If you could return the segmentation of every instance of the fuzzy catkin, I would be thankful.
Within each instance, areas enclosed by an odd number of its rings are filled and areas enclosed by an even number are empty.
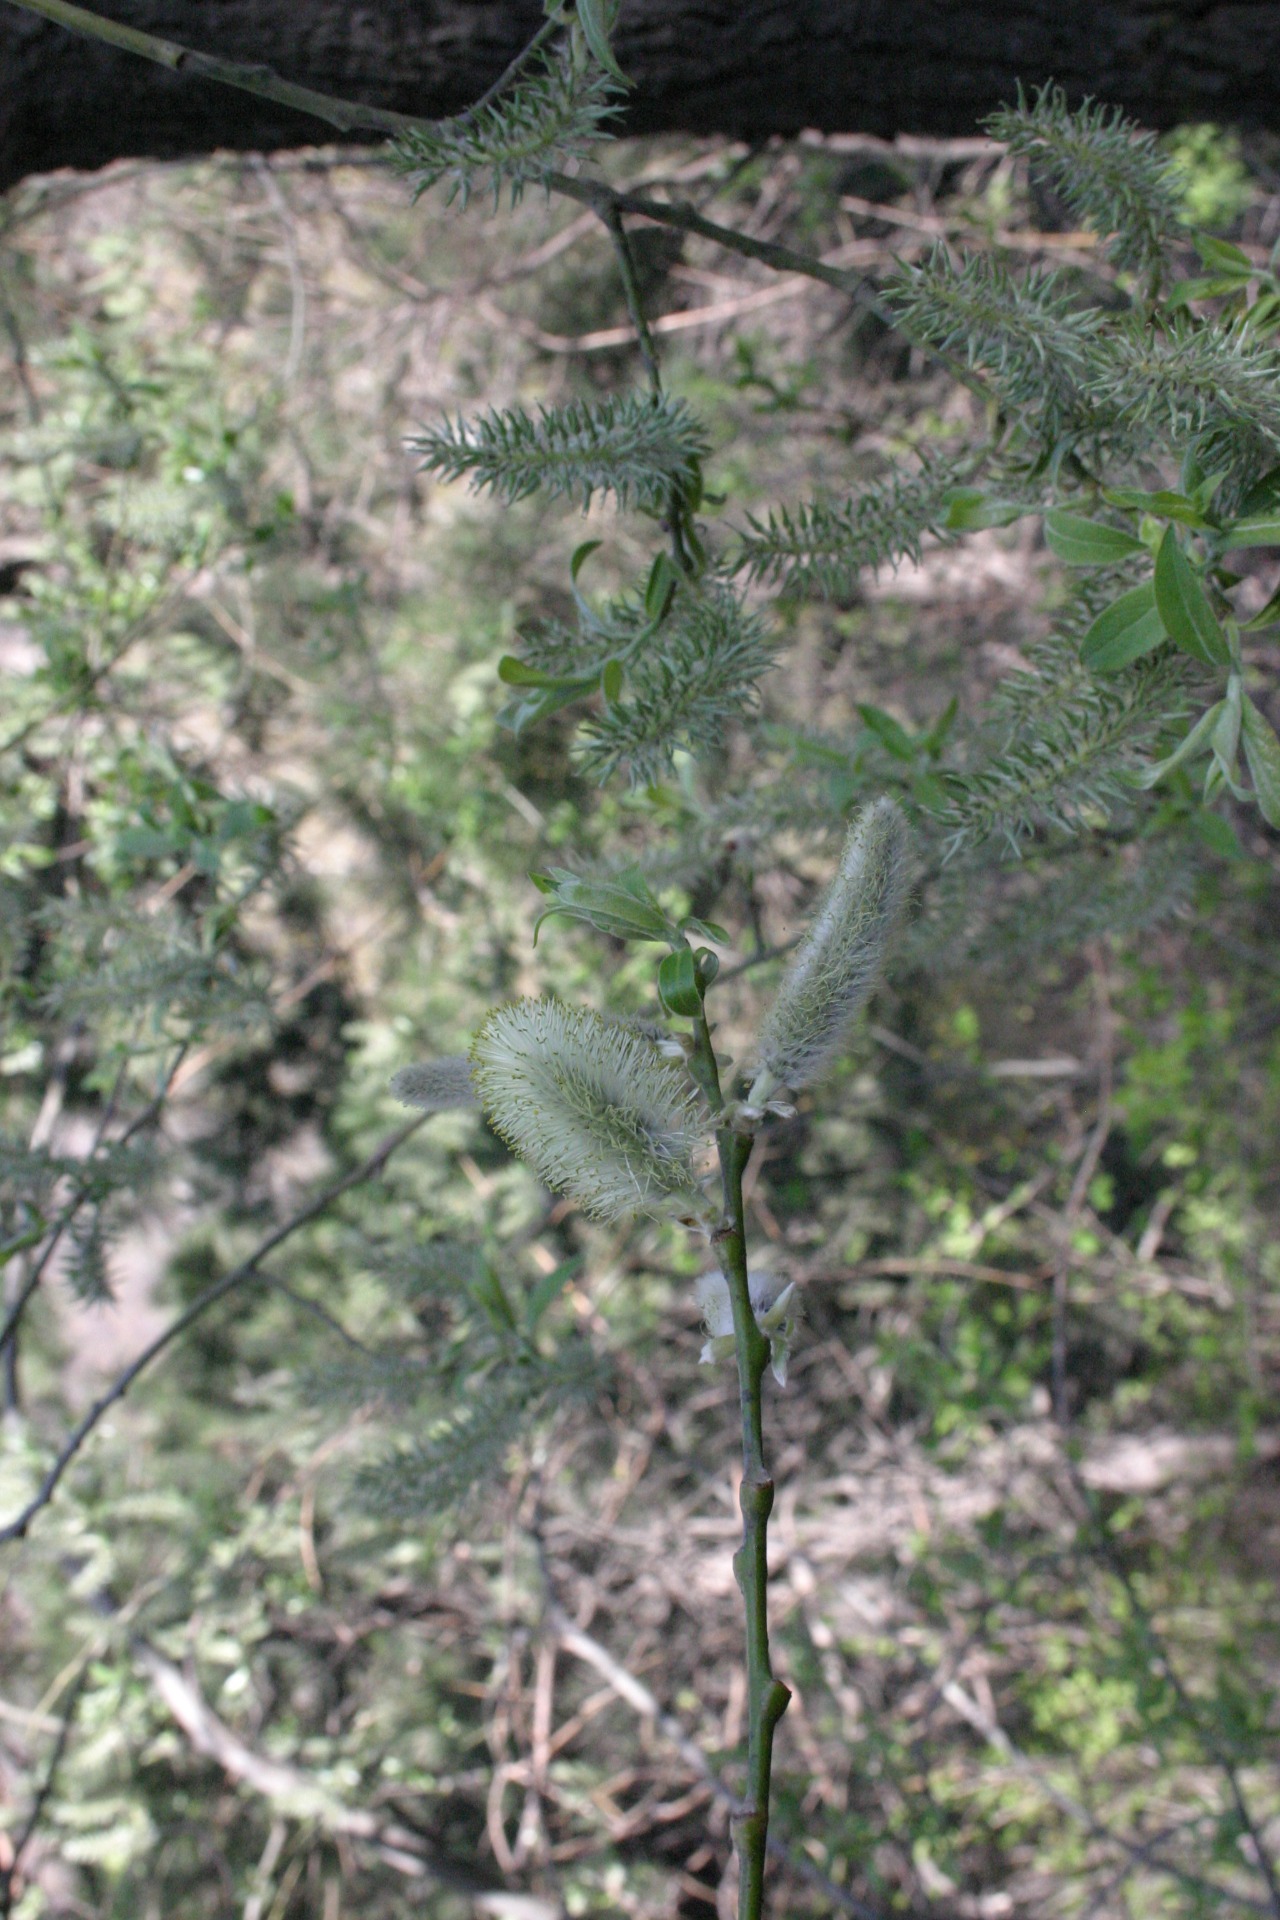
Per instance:
[[[598,1220],[614,1220],[637,1213],[703,1214],[707,1208],[693,1169],[693,1155],[706,1136],[707,1120],[696,1089],[681,1066],[664,1057],[655,1043],[634,1027],[550,1000],[527,999],[494,1010],[478,1030],[471,1053],[473,1079],[482,1104],[493,1126],[551,1188],[567,1193]]]
[[[472,1078],[471,1062],[467,1056],[448,1056],[402,1068],[392,1076],[390,1091],[402,1104],[430,1113],[459,1108],[474,1108],[479,1104]]]
[[[867,1000],[879,974],[889,939],[905,897],[907,832],[903,816],[894,801],[881,798],[862,811],[846,838],[838,871],[783,980],[763,1026],[757,1050],[758,1072],[748,1100],[753,1106],[777,1086],[798,1090],[814,1082],[837,1057],[850,1025]]]

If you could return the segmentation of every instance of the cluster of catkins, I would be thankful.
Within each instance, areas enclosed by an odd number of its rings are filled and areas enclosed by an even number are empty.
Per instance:
[[[497,1008],[482,1022],[469,1055],[410,1066],[393,1076],[392,1091],[404,1104],[430,1112],[478,1103],[496,1130],[551,1189],[568,1194],[591,1216],[604,1222],[649,1213],[709,1228],[719,1214],[700,1173],[716,1125],[751,1131],[782,1096],[812,1085],[835,1060],[875,983],[906,892],[906,825],[897,804],[882,798],[861,811],[847,835],[837,872],[780,984],[759,1036],[745,1095],[716,1118],[686,1068],[684,1043],[649,1028],[549,999],[526,998]],[[703,1300],[714,1347],[721,1336],[717,1299]],[[762,1297],[757,1311],[781,1321],[782,1297]]]

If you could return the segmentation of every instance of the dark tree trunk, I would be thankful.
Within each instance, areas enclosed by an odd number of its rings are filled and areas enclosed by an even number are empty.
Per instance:
[[[1198,118],[1247,126],[1280,126],[1280,0],[624,0],[617,52],[637,84],[628,130],[720,132],[751,138],[812,128],[828,131],[971,133],[982,115],[1026,85],[1054,77],[1075,99],[1087,93],[1120,105],[1153,128]],[[479,94],[541,23],[540,0],[199,0],[95,0],[100,13],[205,51],[263,64],[297,83],[401,111],[434,116],[458,110]],[[178,74],[72,35],[0,1],[0,186],[57,166],[91,168],[123,155],[177,156],[220,148],[269,150],[332,139],[324,125],[233,89]]]

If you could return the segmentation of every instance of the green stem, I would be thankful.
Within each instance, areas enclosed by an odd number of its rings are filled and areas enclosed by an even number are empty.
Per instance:
[[[750,1299],[746,1253],[742,1182],[754,1138],[723,1127],[717,1134],[726,1215],[717,1237],[721,1267],[729,1289],[738,1365],[743,1447],[743,1475],[739,1494],[744,1534],[733,1563],[745,1610],[748,1699],[748,1774],[743,1806],[732,1822],[739,1863],[738,1920],[762,1920],[774,1730],[790,1699],[789,1690],[773,1676],[769,1647],[767,1601],[767,1526],[774,1499],[774,1484],[765,1462],[762,1419],[762,1385],[771,1345],[757,1325]]]
[[[730,1295],[738,1369],[744,1467],[739,1495],[744,1534],[733,1564],[745,1611],[748,1696],[748,1764],[746,1793],[731,1823],[739,1862],[738,1920],[762,1920],[774,1731],[790,1699],[790,1691],[773,1676],[769,1646],[767,1602],[767,1528],[775,1487],[766,1465],[763,1436],[762,1386],[771,1353],[770,1342],[757,1325],[749,1293],[742,1180],[754,1143],[754,1135],[723,1125],[716,1134],[722,1180],[724,1215],[715,1237],[719,1261]],[[723,1114],[724,1104],[705,1006],[694,1021],[693,1052],[688,1066],[718,1117]]]

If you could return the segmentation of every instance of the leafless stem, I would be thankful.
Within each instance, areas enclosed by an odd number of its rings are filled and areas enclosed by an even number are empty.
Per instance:
[[[71,1432],[35,1495],[12,1521],[0,1529],[0,1546],[25,1535],[33,1519],[48,1505],[66,1472],[88,1438],[112,1406],[123,1399],[137,1378],[213,1305],[251,1278],[269,1253],[326,1210],[339,1197],[374,1176],[429,1116],[420,1114],[388,1136],[361,1165],[323,1191],[261,1241],[244,1261],[201,1292],[117,1377]]]

